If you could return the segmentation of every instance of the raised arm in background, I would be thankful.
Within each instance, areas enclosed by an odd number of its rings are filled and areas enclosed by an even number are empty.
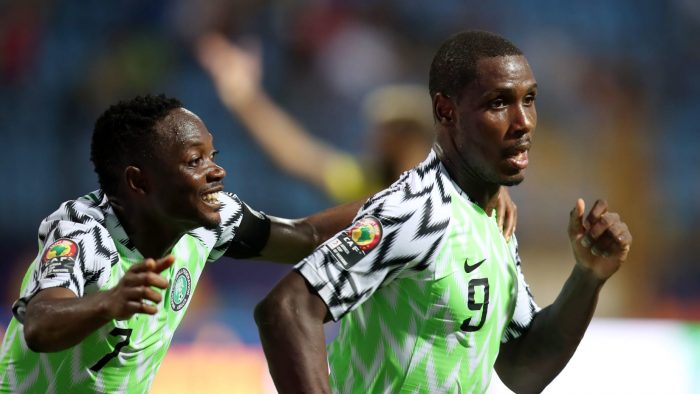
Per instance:
[[[351,160],[350,156],[317,139],[286,112],[270,99],[261,84],[262,70],[260,49],[257,47],[250,49],[235,45],[219,34],[212,33],[202,37],[197,43],[197,56],[202,66],[211,76],[220,98],[228,110],[243,123],[248,132],[264,150],[282,169],[326,191],[325,175],[329,167],[344,160]]]

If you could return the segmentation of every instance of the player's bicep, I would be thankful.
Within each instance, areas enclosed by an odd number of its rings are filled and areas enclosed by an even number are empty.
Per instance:
[[[36,294],[29,303],[30,306],[32,303],[47,300],[63,299],[72,298],[77,298],[78,296],[75,292],[67,288],[61,287],[54,287],[41,290],[38,292]]]

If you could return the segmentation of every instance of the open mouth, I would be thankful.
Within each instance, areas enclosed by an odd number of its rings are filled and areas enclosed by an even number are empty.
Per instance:
[[[525,139],[527,140],[522,140],[517,143],[504,151],[504,157],[506,161],[510,166],[519,170],[524,170],[527,166],[529,162],[528,154],[531,144],[530,139]]]
[[[217,207],[221,205],[220,204],[219,197],[221,192],[219,191],[211,191],[213,192],[208,192],[202,195],[201,198],[205,203],[211,206]]]
[[[529,162],[528,155],[528,150],[524,150],[518,152],[510,156],[505,160],[514,167],[522,170],[526,168]]]

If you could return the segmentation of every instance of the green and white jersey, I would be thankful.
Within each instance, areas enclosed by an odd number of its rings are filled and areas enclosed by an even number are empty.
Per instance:
[[[188,233],[179,240],[171,252],[176,258],[174,265],[161,274],[169,281],[169,288],[162,292],[163,298],[155,315],[137,314],[127,320],[110,322],[90,335],[79,344],[66,350],[53,353],[36,353],[28,349],[23,333],[23,321],[27,303],[39,290],[58,286],[70,289],[79,297],[114,287],[130,266],[143,260],[143,256],[134,247],[114,213],[104,193],[97,191],[76,200],[66,202],[56,211],[42,222],[39,229],[39,252],[26,274],[21,287],[21,297],[13,307],[14,316],[7,330],[0,352],[0,393],[143,393],[147,392],[170,344],[174,332],[184,315],[205,263],[220,257],[232,243],[243,214],[243,203],[235,196],[220,192],[219,198],[223,205],[219,227],[209,229],[199,228]]]
[[[520,336],[530,325],[537,308],[522,275],[515,239],[507,244],[494,219],[466,197],[433,152],[422,164],[404,174],[394,185],[371,198],[359,212],[354,222],[349,228],[330,239],[296,267],[325,301],[334,320],[342,319],[339,335],[329,347],[330,381],[334,393],[483,393],[487,388],[501,343]]]

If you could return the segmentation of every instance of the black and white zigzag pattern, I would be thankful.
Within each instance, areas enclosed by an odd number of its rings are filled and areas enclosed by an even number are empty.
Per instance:
[[[504,343],[521,336],[531,325],[535,315],[540,309],[537,305],[526,281],[521,268],[521,260],[519,256],[517,240],[514,236],[512,239],[516,265],[517,279],[517,292],[514,311],[511,320],[504,333],[502,340]]]
[[[445,237],[450,219],[452,181],[434,152],[417,167],[405,173],[389,188],[372,196],[357,214],[355,221],[367,216],[373,216],[379,219],[383,229],[383,236],[378,245],[358,262],[349,267],[345,267],[335,259],[328,244],[334,237],[295,267],[309,282],[326,303],[333,318],[338,320],[364,302],[377,290],[395,279],[434,267],[433,260]],[[517,277],[517,292],[513,317],[506,329],[503,341],[517,338],[529,327],[538,308],[533,299],[520,268],[520,261],[517,251],[517,244],[514,239],[514,249]]]
[[[63,203],[58,209],[42,221],[39,228],[38,238],[42,246],[30,269],[32,273],[30,281],[24,289],[22,296],[13,307],[20,322],[23,317],[17,314],[33,295],[41,289],[53,287],[64,287],[69,289],[79,296],[86,294],[86,290],[94,291],[109,278],[110,267],[119,260],[117,251],[105,226],[105,214],[102,202],[104,195],[100,192],[96,192],[92,194],[97,201],[93,200],[90,195]],[[59,239],[68,239],[76,243],[78,247],[78,252],[72,272],[68,272],[59,274],[46,272],[46,267],[42,262],[42,258],[50,246]],[[103,204],[108,205],[105,199]]]
[[[106,284],[111,274],[111,268],[121,260],[116,244],[123,246],[120,252],[130,259],[140,255],[133,242],[129,239],[102,191],[95,191],[81,198],[65,202],[54,212],[41,222],[38,236],[41,248],[31,267],[31,279],[23,290],[21,297],[12,308],[18,319],[22,322],[24,308],[31,297],[42,289],[54,287],[66,287],[79,296],[97,291]],[[234,194],[222,193],[221,224],[214,228],[199,228],[189,233],[201,242],[210,252],[209,261],[221,256],[233,239],[241,217],[241,202]],[[78,245],[78,254],[72,272],[62,273],[48,273],[42,259],[45,252],[54,242],[62,238],[71,240]]]
[[[381,222],[383,235],[377,246],[351,267],[345,269],[336,261],[326,243],[295,267],[310,283],[326,303],[332,316],[337,320],[367,299],[378,289],[398,277],[427,269],[442,241],[450,220],[449,216],[451,199],[445,190],[440,169],[440,163],[435,154],[431,154],[425,161],[412,170],[407,172],[389,188],[370,198],[358,213],[355,221],[367,216],[374,216]]]
[[[243,202],[234,194],[223,191],[220,195],[220,200],[222,203],[222,208],[220,211],[221,221],[219,226],[211,228],[199,228],[192,231],[188,234],[199,240],[210,251],[208,261],[214,261],[221,257],[226,251],[237,234],[238,227],[241,223],[243,212],[242,206]]]

